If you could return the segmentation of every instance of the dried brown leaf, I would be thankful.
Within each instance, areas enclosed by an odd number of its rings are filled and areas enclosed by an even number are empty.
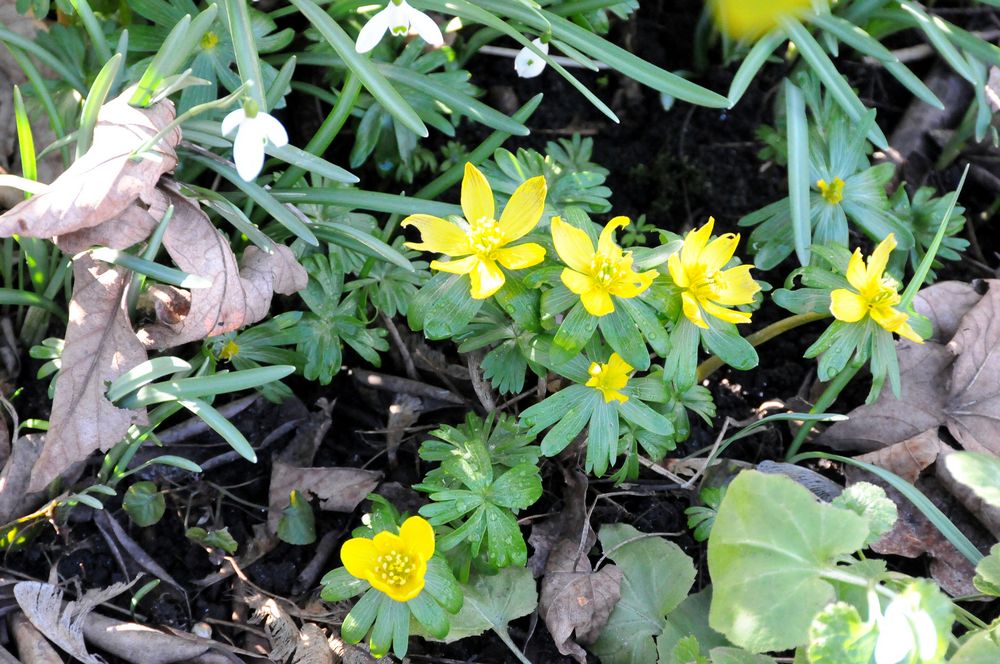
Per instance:
[[[169,633],[145,625],[115,620],[96,613],[92,613],[87,616],[83,626],[83,634],[89,643],[128,662],[141,662],[145,664],[170,664],[192,662],[211,654],[211,661],[238,664],[243,661],[230,653],[228,647],[214,641],[194,636]]]
[[[62,659],[45,637],[40,633],[20,611],[12,613],[8,620],[17,646],[21,664],[62,664]]]
[[[951,376],[949,399],[945,411],[949,431],[965,449],[1000,454],[1000,355],[997,351],[1000,346],[1000,282],[993,281],[993,286],[963,318],[957,332],[947,347],[956,357]]]
[[[903,478],[911,484],[915,483],[922,472],[937,460],[939,454],[951,452],[952,448],[941,441],[935,427],[906,440],[866,454],[855,457],[859,460],[884,468]]]
[[[167,198],[158,190],[152,190],[148,195],[149,205],[139,201],[135,202],[119,215],[95,226],[78,230],[56,237],[56,243],[65,253],[73,255],[95,246],[103,246],[122,251],[147,239],[163,217],[167,207]]]
[[[593,571],[587,553],[596,541],[596,536],[587,519],[585,502],[587,482],[586,477],[579,472],[564,471],[566,482],[564,506],[560,519],[563,525],[561,535],[548,557],[539,600],[539,612],[561,654],[570,656],[582,664],[587,662],[586,651],[578,645],[592,643],[599,635],[620,597],[621,571],[615,565],[607,565],[597,572]]]
[[[299,631],[293,619],[278,603],[275,599],[258,594],[247,596],[246,601],[249,606],[256,610],[251,622],[255,623],[264,622],[267,636],[271,646],[268,658],[275,662],[284,662],[296,652],[299,638]]]
[[[299,632],[298,641],[293,664],[334,664],[334,654],[327,642],[327,637],[319,626],[313,623],[305,623]]]
[[[913,301],[915,310],[930,319],[933,327],[932,340],[942,343],[948,343],[958,330],[961,319],[982,298],[982,291],[976,287],[979,282],[971,283],[955,281],[942,281],[919,291]]]
[[[948,382],[953,356],[945,346],[931,341],[919,345],[904,341],[897,344],[901,379],[901,393],[898,399],[887,389],[883,389],[878,399],[870,405],[863,405],[851,411],[848,420],[836,423],[824,431],[817,439],[817,443],[838,450],[870,452],[910,438],[941,424],[945,417],[944,410]]]
[[[44,436],[39,434],[30,434],[20,438],[14,443],[12,453],[0,475],[0,524],[5,524],[21,515],[31,477],[31,472],[44,446]]]
[[[56,379],[55,394],[44,448],[34,468],[28,491],[39,491],[73,463],[83,459],[96,449],[107,450],[124,436],[130,425],[145,422],[145,411],[118,409],[105,396],[105,384],[144,361],[147,355],[134,333],[123,305],[123,296],[129,281],[129,272],[96,262],[86,253],[73,260],[74,282],[61,369]]]
[[[91,149],[52,182],[48,190],[19,204],[0,217],[0,237],[21,236],[49,238],[91,227],[116,218],[127,210],[137,199],[152,204],[151,193],[161,175],[173,169],[177,162],[174,150],[182,135],[179,128],[172,131],[139,159],[131,159],[129,155],[174,119],[174,107],[170,101],[163,101],[144,109],[131,106],[128,102],[133,90],[127,90],[118,97],[104,105],[99,112]]]
[[[305,494],[309,494],[319,499],[321,509],[328,511],[352,512],[378,484],[382,473],[355,468],[345,468],[327,467],[303,468],[289,465],[280,461],[275,461],[273,465],[269,493],[268,525],[271,533],[276,533],[283,509],[289,505],[289,495],[293,489]]]

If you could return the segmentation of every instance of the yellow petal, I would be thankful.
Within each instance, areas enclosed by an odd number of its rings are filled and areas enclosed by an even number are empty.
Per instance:
[[[472,255],[458,260],[450,261],[432,261],[429,266],[431,269],[454,274],[467,274],[473,271],[476,267],[480,260],[478,256]]]
[[[690,281],[684,268],[684,266],[678,253],[674,253],[668,257],[668,269],[671,277],[675,284],[680,288],[686,288],[690,286]]]
[[[424,214],[418,214],[407,217],[402,223],[402,227],[415,226],[421,232],[421,243],[406,243],[407,247],[420,251],[428,251],[453,256],[462,256],[470,253],[469,244],[465,232],[455,224],[440,218]]]
[[[596,317],[601,317],[614,312],[615,308],[612,300],[608,292],[601,288],[595,288],[581,294],[581,300],[586,310],[592,315]]]
[[[760,285],[751,277],[750,272],[752,265],[742,265],[720,272],[716,276],[717,296],[713,299],[720,304],[729,306],[747,304],[752,303],[755,295],[760,289]]]
[[[647,290],[655,278],[659,274],[657,270],[649,270],[649,271],[638,273],[633,272],[626,277],[613,283],[610,289],[611,294],[619,297],[628,298],[632,298],[637,296]]]
[[[860,321],[868,312],[867,302],[859,295],[851,291],[844,289],[836,289],[831,292],[831,301],[830,310],[834,317],[838,320],[850,323]]]
[[[710,217],[707,223],[699,229],[689,232],[685,238],[683,244],[680,254],[681,262],[687,265],[698,263],[702,252],[705,248],[712,234],[714,226],[714,217]]]
[[[612,353],[607,364],[607,370],[614,375],[627,375],[635,368],[630,365],[617,353]]]
[[[908,316],[904,313],[887,306],[875,306],[870,311],[870,315],[875,322],[885,329],[891,332],[896,332],[904,325],[908,325]]]
[[[494,260],[479,260],[476,265],[474,270],[469,273],[471,278],[471,296],[475,299],[485,299],[496,293],[503,285],[505,281],[505,276]]]
[[[699,261],[704,267],[705,271],[710,274],[721,270],[729,261],[734,255],[739,242],[740,236],[737,234],[728,233],[718,237],[710,242],[701,253]]]
[[[579,295],[599,287],[599,285],[593,278],[588,275],[577,272],[568,268],[564,268],[561,273],[561,280],[568,289],[575,294]]]
[[[511,242],[520,238],[535,228],[543,215],[547,190],[547,185],[544,176],[538,176],[525,181],[515,190],[503,212],[499,221],[500,228],[506,242]]]
[[[707,301],[701,301],[701,304],[707,314],[726,322],[737,324],[742,324],[751,322],[751,313],[725,308],[713,302]]]
[[[924,344],[924,339],[906,322],[899,326],[895,331],[898,335],[919,344]]]
[[[877,280],[881,278],[887,266],[890,254],[896,248],[897,244],[894,238],[894,234],[890,233],[875,249],[868,260],[867,269],[867,276],[870,281]]]
[[[418,516],[414,516],[407,519],[400,528],[400,537],[406,544],[410,552],[425,561],[430,559],[435,549],[435,538],[433,529],[428,521]]]
[[[757,39],[778,25],[781,16],[797,16],[808,13],[812,6],[811,0],[712,0],[710,6],[716,21],[721,29],[735,39]]]
[[[473,165],[467,162],[461,192],[461,206],[467,220],[471,223],[484,219],[494,219],[495,213],[495,204],[491,187],[483,174]]]
[[[681,293],[683,313],[692,323],[701,328],[708,329],[708,326],[704,319],[698,302],[690,292],[685,291]]]
[[[619,228],[624,228],[630,224],[629,218],[623,216],[619,216],[612,219],[602,230],[599,237],[598,247],[598,251],[607,255],[615,255],[616,251],[621,251],[615,240],[615,231]]]
[[[400,550],[405,548],[403,541],[397,534],[387,531],[381,531],[374,536],[373,541],[376,551],[380,554],[388,553]]]
[[[867,272],[864,259],[860,249],[855,249],[849,261],[846,273],[846,277],[851,286],[860,291],[866,287],[867,283]]]
[[[524,269],[541,263],[544,259],[546,251],[544,247],[535,243],[527,243],[518,246],[501,248],[496,253],[497,260],[500,264],[509,269],[514,270]]]
[[[551,219],[551,231],[553,240],[558,256],[564,263],[575,271],[585,273],[589,272],[594,254],[593,244],[585,232],[563,221],[560,217],[556,216]]]
[[[375,560],[378,555],[378,551],[372,539],[357,537],[348,540],[342,545],[340,554],[342,563],[348,572],[354,577],[367,580],[371,571],[375,565]]]

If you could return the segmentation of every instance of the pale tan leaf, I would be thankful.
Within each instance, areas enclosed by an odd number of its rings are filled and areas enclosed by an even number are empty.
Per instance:
[[[137,199],[151,204],[151,192],[162,174],[172,170],[178,161],[174,149],[182,136],[179,128],[172,131],[160,141],[156,147],[137,159],[131,159],[129,155],[174,119],[174,107],[170,101],[163,101],[144,109],[131,106],[128,102],[133,90],[126,90],[120,96],[105,104],[99,112],[91,149],[52,182],[49,190],[19,204],[0,217],[0,237],[20,236],[50,238],[97,225],[122,215]]]
[[[903,441],[869,453],[854,458],[881,467],[898,475],[911,484],[915,483],[922,472],[937,460],[939,454],[944,454],[954,450],[939,439],[936,427]]]
[[[351,512],[375,489],[381,477],[381,473],[357,468],[346,468],[326,467],[304,468],[293,466],[277,460],[273,463],[269,493],[268,525],[270,532],[276,533],[282,512],[289,504],[289,493],[294,489],[319,499],[321,509],[328,511]]]
[[[21,506],[25,500],[31,477],[31,472],[44,446],[44,436],[40,434],[29,434],[20,438],[14,442],[12,453],[0,475],[0,524],[5,524],[22,515]]]
[[[299,631],[293,619],[278,603],[274,598],[256,594],[246,597],[246,604],[255,610],[255,614],[250,622],[257,623],[264,621],[266,633],[271,646],[268,658],[274,662],[284,662],[295,653],[298,645]]]
[[[167,198],[158,190],[152,190],[148,195],[149,205],[140,201],[135,202],[119,215],[95,226],[82,229],[59,236],[55,239],[56,244],[66,253],[72,255],[96,246],[103,246],[118,250],[124,250],[146,240],[162,218],[167,208]]]
[[[942,343],[947,343],[956,333],[962,318],[982,297],[982,291],[976,284],[986,284],[990,282],[980,282],[970,283],[955,281],[942,281],[934,284],[919,291],[914,299],[913,304],[915,310],[930,319],[933,327],[933,340]]]
[[[146,360],[145,350],[136,338],[123,305],[123,297],[131,273],[95,261],[87,254],[82,254],[73,260],[74,282],[61,369],[56,379],[55,393],[45,445],[32,474],[28,491],[39,491],[72,464],[83,459],[97,449],[105,451],[122,438],[130,425],[145,422],[145,411],[118,409],[105,398],[105,384]]]
[[[9,623],[16,643],[21,664],[62,664],[62,659],[48,641],[21,612],[17,611],[10,616]]]
[[[888,388],[882,390],[879,397],[873,404],[860,406],[849,413],[849,419],[832,425],[818,437],[816,443],[838,450],[869,452],[910,438],[941,424],[945,418],[944,409],[953,356],[946,347],[931,341],[919,345],[906,341],[897,343],[901,380],[901,394],[898,400]]]
[[[211,661],[225,662],[236,664],[243,661],[228,652],[228,647],[211,640],[189,635],[172,634],[144,625],[116,620],[91,612],[84,621],[83,634],[89,643],[128,662],[141,662],[145,664],[169,664],[193,662],[209,655],[213,656]]]
[[[951,377],[949,398],[945,412],[949,431],[965,449],[1000,454],[1000,351],[1000,282],[992,281],[993,286],[963,318],[957,332],[947,347],[956,357]]]
[[[298,643],[292,664],[334,664],[334,654],[327,643],[327,639],[322,629],[314,623],[305,623],[299,632]]]
[[[289,295],[304,289],[308,282],[308,274],[298,262],[290,248],[282,245],[275,245],[273,253],[268,254],[255,246],[248,247],[243,254],[240,271],[246,296],[247,306],[247,319],[244,324],[255,322],[263,318],[269,311],[272,293]]]

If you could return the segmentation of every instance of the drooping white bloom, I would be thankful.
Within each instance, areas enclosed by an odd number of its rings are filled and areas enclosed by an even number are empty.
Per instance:
[[[536,77],[542,73],[546,66],[546,62],[537,54],[527,47],[523,47],[515,58],[514,67],[518,76],[522,78],[531,78]],[[532,43],[546,55],[549,51],[549,45],[536,38]]]
[[[242,179],[249,182],[255,179],[263,167],[265,142],[280,148],[288,144],[288,138],[286,130],[278,120],[266,112],[259,111],[250,117],[244,108],[240,108],[229,113],[222,122],[222,132],[226,137],[236,131],[236,136],[233,142],[233,157],[238,173]]]
[[[443,45],[443,36],[437,24],[426,14],[412,7],[404,0],[390,0],[389,4],[366,23],[358,35],[355,49],[359,53],[367,53],[377,46],[387,31],[398,37],[406,36],[412,28],[428,45],[439,47]]]
[[[938,646],[937,630],[930,615],[920,607],[920,596],[918,592],[904,591],[891,602],[882,617],[878,619],[879,634],[875,650],[875,660],[877,664],[897,664],[907,658],[913,653],[917,654],[920,661],[932,661]]]

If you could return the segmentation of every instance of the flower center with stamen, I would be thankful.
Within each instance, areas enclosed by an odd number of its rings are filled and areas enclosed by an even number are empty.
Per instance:
[[[409,555],[398,550],[394,550],[387,553],[379,555],[376,559],[374,570],[381,580],[389,585],[400,586],[405,585],[416,568],[416,564]]]
[[[835,177],[831,183],[827,183],[825,179],[818,180],[816,184],[823,198],[828,204],[835,205],[840,203],[843,199],[843,192],[845,183],[840,177]]]
[[[619,257],[611,256],[598,252],[593,255],[591,262],[591,273],[594,279],[600,283],[603,287],[607,288],[625,277],[626,272]]]
[[[475,254],[482,259],[494,259],[496,250],[504,245],[504,238],[498,222],[491,218],[483,218],[470,223],[467,235],[471,252]]]

